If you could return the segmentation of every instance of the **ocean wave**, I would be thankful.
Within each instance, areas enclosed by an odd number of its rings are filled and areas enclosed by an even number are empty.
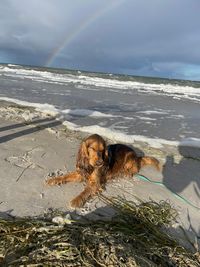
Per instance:
[[[79,89],[87,89],[93,87],[105,87],[112,90],[136,90],[141,93],[153,94],[169,96],[178,99],[186,99],[194,101],[200,102],[200,88],[195,88],[197,87],[179,85],[171,83],[146,83],[139,81],[133,81],[127,78],[127,80],[120,80],[108,75],[106,78],[98,77],[98,73],[96,76],[84,75],[81,73],[76,72],[76,74],[71,73],[56,73],[48,71],[34,70],[35,69],[16,68],[18,67],[13,68],[10,66],[6,66],[0,69],[0,74],[14,77],[23,78],[25,77],[39,81],[55,83],[67,84],[72,83],[76,85],[82,85],[86,86]]]

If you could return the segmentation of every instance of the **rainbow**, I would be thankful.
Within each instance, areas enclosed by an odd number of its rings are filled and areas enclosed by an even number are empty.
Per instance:
[[[101,9],[96,11],[95,13],[88,17],[83,21],[80,24],[75,30],[65,36],[62,40],[53,50],[50,55],[47,59],[45,63],[45,66],[50,67],[58,56],[59,56],[64,49],[66,49],[69,44],[74,40],[83,32],[94,22],[100,18],[105,14],[111,10],[120,6],[125,0],[117,0],[119,1],[113,0],[112,2],[108,1],[109,3],[110,4],[105,6]]]

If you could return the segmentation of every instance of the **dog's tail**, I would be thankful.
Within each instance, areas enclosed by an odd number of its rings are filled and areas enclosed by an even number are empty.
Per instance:
[[[150,165],[154,167],[159,171],[161,170],[161,166],[159,161],[155,158],[154,157],[142,156],[144,157],[139,157],[139,164],[140,168],[144,167],[145,166]]]

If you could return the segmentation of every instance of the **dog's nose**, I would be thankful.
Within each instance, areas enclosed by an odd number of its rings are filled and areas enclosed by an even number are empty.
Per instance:
[[[102,156],[102,152],[97,152],[97,155],[100,159]]]

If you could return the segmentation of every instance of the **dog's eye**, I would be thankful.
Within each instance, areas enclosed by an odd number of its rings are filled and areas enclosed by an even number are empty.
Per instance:
[[[93,147],[89,147],[89,149],[95,151],[95,149]]]

